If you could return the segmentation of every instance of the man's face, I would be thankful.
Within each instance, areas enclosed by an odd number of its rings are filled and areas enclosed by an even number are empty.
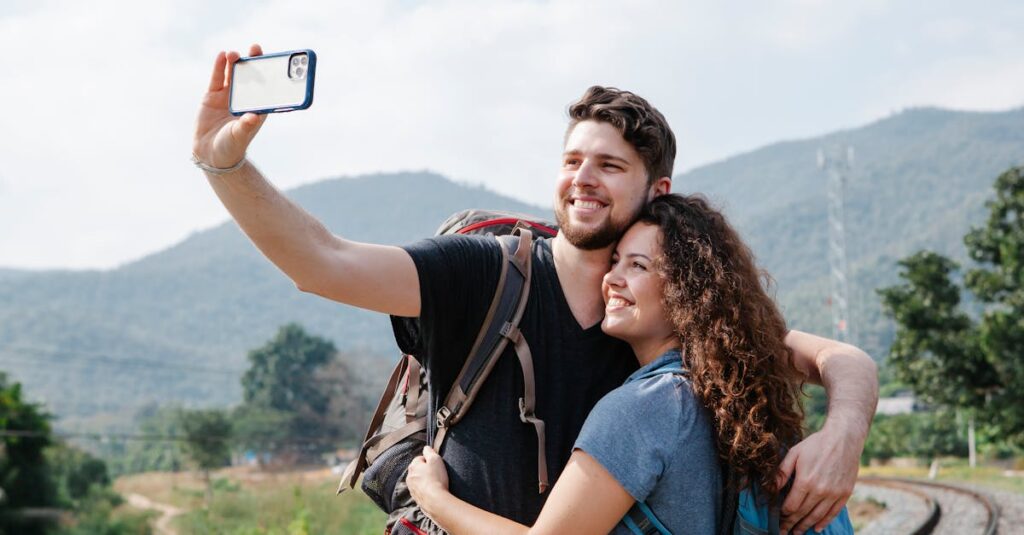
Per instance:
[[[610,246],[624,233],[648,198],[647,173],[641,158],[634,148],[626,141],[615,127],[607,123],[589,120],[578,123],[566,140],[559,179],[555,195],[555,214],[562,233],[569,242],[580,249],[595,250]]]

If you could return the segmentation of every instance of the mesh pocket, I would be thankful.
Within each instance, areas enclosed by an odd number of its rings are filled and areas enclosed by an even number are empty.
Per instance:
[[[405,497],[395,495],[395,487],[399,482],[404,480],[407,469],[412,459],[421,454],[425,443],[420,440],[409,438],[382,452],[366,470],[363,475],[362,486],[363,491],[384,511],[389,513],[404,505],[407,500],[412,500],[408,496],[408,490],[403,486]]]

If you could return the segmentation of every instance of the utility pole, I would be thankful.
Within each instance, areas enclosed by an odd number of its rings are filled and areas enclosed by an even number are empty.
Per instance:
[[[853,146],[827,150],[819,149],[817,154],[818,166],[827,176],[829,242],[828,249],[828,257],[830,269],[831,293],[830,305],[834,338],[839,341],[848,342],[853,338],[849,323],[849,290],[845,234],[844,197],[845,184],[852,168],[854,156]]]

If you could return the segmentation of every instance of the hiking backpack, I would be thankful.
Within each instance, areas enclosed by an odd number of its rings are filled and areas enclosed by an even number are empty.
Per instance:
[[[507,346],[513,344],[523,375],[524,392],[521,398],[508,402],[518,404],[521,421],[535,428],[538,447],[538,489],[543,493],[548,486],[545,446],[544,422],[536,417],[533,364],[529,346],[518,328],[529,294],[533,236],[554,237],[558,228],[548,222],[520,214],[481,210],[465,210],[452,215],[440,226],[435,235],[454,234],[488,234],[496,236],[501,246],[502,261],[498,282],[486,316],[460,372],[442,404],[432,415],[437,429],[432,446],[440,453],[448,429],[457,424],[470,408],[480,388]],[[391,375],[372,418],[358,455],[345,469],[337,493],[352,489],[362,473],[362,489],[388,516],[386,533],[401,534],[444,533],[415,506],[404,480],[408,466],[427,443],[429,395],[425,372],[416,356],[403,354]],[[396,331],[411,339],[418,338],[418,323],[415,319],[391,317]]]
[[[723,475],[718,535],[780,535],[780,513],[781,503],[784,497],[780,496],[775,503],[769,503],[754,486],[737,491],[737,474],[727,466],[720,466]],[[645,502],[636,502],[621,521],[634,535],[671,535],[670,531],[664,526]],[[829,535],[853,535],[854,531],[845,505],[838,515],[818,534]],[[688,374],[681,361],[673,361],[641,375],[636,379],[645,379],[668,373],[684,376]]]

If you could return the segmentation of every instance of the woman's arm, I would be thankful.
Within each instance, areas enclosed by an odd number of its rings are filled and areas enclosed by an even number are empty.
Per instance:
[[[549,497],[534,526],[528,527],[473,506],[453,496],[448,490],[448,481],[443,459],[427,446],[422,457],[418,457],[410,464],[407,480],[412,495],[425,514],[441,527],[453,535],[469,535],[483,532],[498,534],[517,534],[608,533],[624,517],[635,501],[609,472],[591,456],[580,450],[574,451],[566,467],[552,489]]]

